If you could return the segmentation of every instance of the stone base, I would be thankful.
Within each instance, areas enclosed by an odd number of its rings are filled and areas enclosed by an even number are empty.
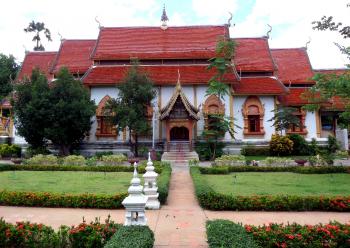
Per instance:
[[[144,211],[138,211],[137,213],[137,217],[133,216],[133,213],[131,211],[127,211],[125,217],[125,221],[124,225],[127,226],[136,225],[140,226],[144,226],[147,225],[147,219]]]
[[[156,200],[151,200],[147,201],[146,205],[146,209],[155,210],[161,209],[160,208],[160,201],[159,203],[158,199],[154,199]]]

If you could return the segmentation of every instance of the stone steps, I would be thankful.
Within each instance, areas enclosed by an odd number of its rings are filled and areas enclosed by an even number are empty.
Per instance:
[[[168,144],[168,148],[169,150],[168,152],[164,152],[162,156],[162,161],[173,162],[187,162],[190,160],[196,159],[198,160],[199,159],[198,154],[194,151],[190,151],[190,143],[185,141],[176,141]]]

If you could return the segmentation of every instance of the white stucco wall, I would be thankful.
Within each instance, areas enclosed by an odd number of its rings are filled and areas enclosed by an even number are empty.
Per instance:
[[[305,139],[310,140],[313,138],[317,139],[317,125],[316,116],[315,112],[306,112],[305,121],[305,125],[306,129],[308,132]]]
[[[265,111],[264,116],[263,122],[265,133],[264,135],[254,136],[247,136],[243,135],[244,121],[242,112],[242,108],[248,96],[234,96],[233,98],[234,120],[235,124],[241,128],[235,128],[236,132],[235,135],[236,140],[249,141],[267,141],[271,139],[271,135],[275,133],[275,129],[272,125],[272,122],[267,121],[273,117],[273,112],[275,105],[274,96],[258,96],[261,102]]]
[[[27,144],[26,140],[21,136],[20,137],[17,133],[17,131],[15,126],[13,126],[13,143],[16,144],[22,145]]]
[[[90,99],[95,101],[96,107],[102,99],[107,95],[111,97],[111,98],[115,98],[118,96],[118,92],[117,88],[112,86],[113,87],[92,87],[90,91],[91,98]],[[89,140],[90,142],[101,141],[122,141],[123,139],[123,133],[119,132],[117,139],[112,138],[108,138],[102,137],[97,140],[95,134],[97,126],[97,124],[96,117],[92,117],[92,125],[90,131]]]

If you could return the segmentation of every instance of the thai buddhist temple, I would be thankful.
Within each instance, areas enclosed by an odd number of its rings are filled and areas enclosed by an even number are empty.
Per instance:
[[[268,37],[246,38],[230,38],[229,24],[222,25],[172,26],[168,24],[166,13],[163,13],[162,26],[118,27],[101,27],[96,40],[77,40],[63,39],[57,52],[27,52],[17,80],[21,80],[26,76],[30,76],[33,68],[38,67],[52,82],[61,67],[65,67],[89,89],[91,98],[98,105],[89,136],[84,141],[81,149],[111,149],[124,151],[129,149],[127,145],[130,138],[127,131],[120,132],[108,122],[108,116],[104,116],[103,108],[108,100],[119,96],[115,85],[121,82],[133,59],[138,58],[140,70],[146,73],[154,83],[157,95],[148,111],[149,122],[153,125],[153,132],[139,139],[146,145],[151,146],[154,139],[157,149],[166,149],[166,145],[175,141],[184,141],[192,144],[199,139],[209,120],[210,114],[219,113],[231,118],[238,127],[234,139],[227,133],[222,140],[228,144],[226,150],[234,152],[240,144],[267,144],[271,137],[276,131],[269,120],[273,117],[275,109],[280,105],[297,107],[298,111],[296,115],[300,118],[301,127],[292,127],[286,132],[303,135],[307,140],[315,139],[321,142],[327,139],[328,134],[335,133],[337,113],[342,110],[328,107],[315,112],[308,112],[300,109],[307,101],[300,95],[316,83],[311,79],[315,73],[345,73],[345,70],[314,70],[311,65],[306,48],[270,49]],[[232,70],[225,76],[225,82],[230,86],[230,94],[221,99],[214,95],[207,95],[208,82],[215,72],[208,70],[209,60],[215,56],[215,50],[218,39],[223,37],[225,39],[233,39],[236,44],[235,53],[232,60]],[[26,142],[17,136],[12,121],[7,125],[15,143]],[[5,103],[6,108],[9,116],[11,106]]]

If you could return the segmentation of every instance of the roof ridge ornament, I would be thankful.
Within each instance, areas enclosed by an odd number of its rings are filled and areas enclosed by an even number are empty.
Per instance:
[[[161,23],[162,21],[161,25],[161,29],[163,30],[166,30],[168,27],[167,23],[169,20],[166,13],[165,4],[163,6],[163,10],[161,18]]]
[[[309,39],[306,43],[305,46],[305,50],[309,49],[308,48],[308,46],[311,42],[311,38],[309,35]]]
[[[231,12],[228,12],[230,16],[227,22],[227,26],[230,27],[231,27],[231,23],[233,16]],[[235,26],[234,22],[233,25],[234,26]]]
[[[98,27],[100,30],[102,26],[100,21],[96,18],[98,18],[98,16],[95,16],[95,20],[97,24],[98,22]]]
[[[179,90],[181,89],[180,76],[180,72],[178,68],[178,78],[176,86],[176,89]]]
[[[270,38],[270,34],[272,31],[272,26],[268,24],[266,25],[269,27],[269,31],[268,29],[266,36],[268,40]]]

